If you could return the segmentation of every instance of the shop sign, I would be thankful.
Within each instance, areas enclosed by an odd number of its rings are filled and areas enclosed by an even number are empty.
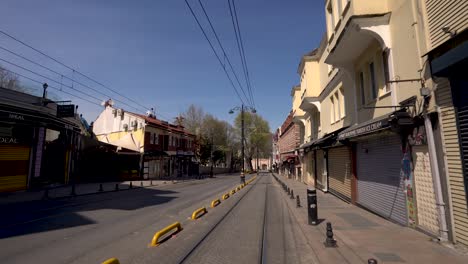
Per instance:
[[[360,127],[341,133],[338,135],[338,139],[341,140],[347,138],[355,137],[358,136],[371,133],[380,130],[389,126],[388,121],[386,120],[381,120],[374,122],[364,126]]]
[[[16,138],[12,137],[0,137],[0,144],[18,144],[19,142],[20,141]]]
[[[57,117],[61,118],[70,117],[74,117],[75,115],[75,105],[71,105],[73,104],[69,105],[57,105]]]
[[[10,113],[8,116],[11,120],[12,119],[24,121],[25,120],[23,115]]]

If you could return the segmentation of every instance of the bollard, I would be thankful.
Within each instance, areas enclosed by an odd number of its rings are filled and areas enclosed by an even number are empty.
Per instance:
[[[76,196],[75,184],[72,184],[71,195],[72,196]]]
[[[376,259],[370,258],[372,259],[368,259],[368,264],[377,264],[378,263]]]
[[[115,186],[115,191],[118,191],[119,190],[119,186],[118,182]]]
[[[140,187],[143,187],[143,182],[141,180],[140,184]]]
[[[300,200],[300,198],[298,194],[296,197],[297,208],[301,207]]]
[[[150,186],[154,185],[153,184],[151,179],[150,182]]]
[[[103,192],[103,187],[102,182],[99,186],[99,190],[97,191],[102,192]]]
[[[133,188],[132,183],[133,182],[130,182],[129,189],[132,189]]]
[[[294,199],[294,193],[292,189],[291,188],[290,198],[293,199]]]
[[[326,241],[324,243],[326,247],[336,247],[336,241],[333,237],[333,233],[332,226],[330,222],[327,222],[326,227]]]
[[[307,196],[308,216],[308,221],[309,225],[317,225],[318,223],[318,214],[317,201],[317,197],[316,190],[314,189],[307,189]]]

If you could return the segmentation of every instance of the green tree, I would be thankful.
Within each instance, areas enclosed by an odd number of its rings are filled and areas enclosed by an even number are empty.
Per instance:
[[[262,158],[266,158],[270,156],[271,150],[271,145],[272,135],[270,131],[269,122],[263,119],[260,115],[248,112],[244,112],[244,120],[245,156],[247,164],[247,168],[251,170],[255,169],[252,163],[252,159],[257,155]],[[241,137],[241,113],[239,113],[236,118],[235,121],[236,132],[239,138]]]

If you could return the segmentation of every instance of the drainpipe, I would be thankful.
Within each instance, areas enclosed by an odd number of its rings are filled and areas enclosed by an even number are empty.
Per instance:
[[[439,224],[439,241],[448,241],[448,231],[446,219],[446,215],[445,204],[443,199],[441,183],[439,171],[438,160],[437,160],[435,144],[434,140],[434,136],[432,128],[432,123],[428,114],[426,113],[424,116],[425,127],[427,138],[428,146],[432,175],[435,194],[436,204],[438,212]]]

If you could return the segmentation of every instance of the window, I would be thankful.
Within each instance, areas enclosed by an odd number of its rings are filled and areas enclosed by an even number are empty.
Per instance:
[[[343,87],[340,87],[339,90],[339,95],[341,98],[340,104],[340,108],[341,118],[342,118],[346,115],[345,112],[345,100]]]
[[[331,31],[333,31],[335,26],[335,20],[333,11],[332,0],[330,0],[330,1],[327,7],[327,10],[330,22],[330,27]]]
[[[335,95],[335,110],[336,116],[335,121],[339,121],[341,118],[340,103],[341,105],[340,100],[341,102],[340,97],[338,92],[339,91],[335,92],[334,97]]]
[[[376,99],[377,97],[377,85],[376,80],[374,63],[372,61],[369,65],[370,81],[370,87],[371,91],[372,99]]]
[[[149,133],[150,140],[150,144],[154,144],[154,135],[155,134]]]
[[[335,121],[335,111],[334,100],[333,95],[331,98],[330,96],[331,110],[331,123],[334,123]]]
[[[159,144],[159,137],[155,132],[154,137],[154,144]]]
[[[361,104],[364,105],[366,101],[365,98],[365,90],[364,77],[364,73],[361,71],[359,74],[360,87],[361,99]]]
[[[382,58],[384,74],[385,86],[385,91],[383,92],[388,92],[389,90],[388,85],[390,80],[389,65],[389,51],[390,50],[386,49],[382,52]]]

